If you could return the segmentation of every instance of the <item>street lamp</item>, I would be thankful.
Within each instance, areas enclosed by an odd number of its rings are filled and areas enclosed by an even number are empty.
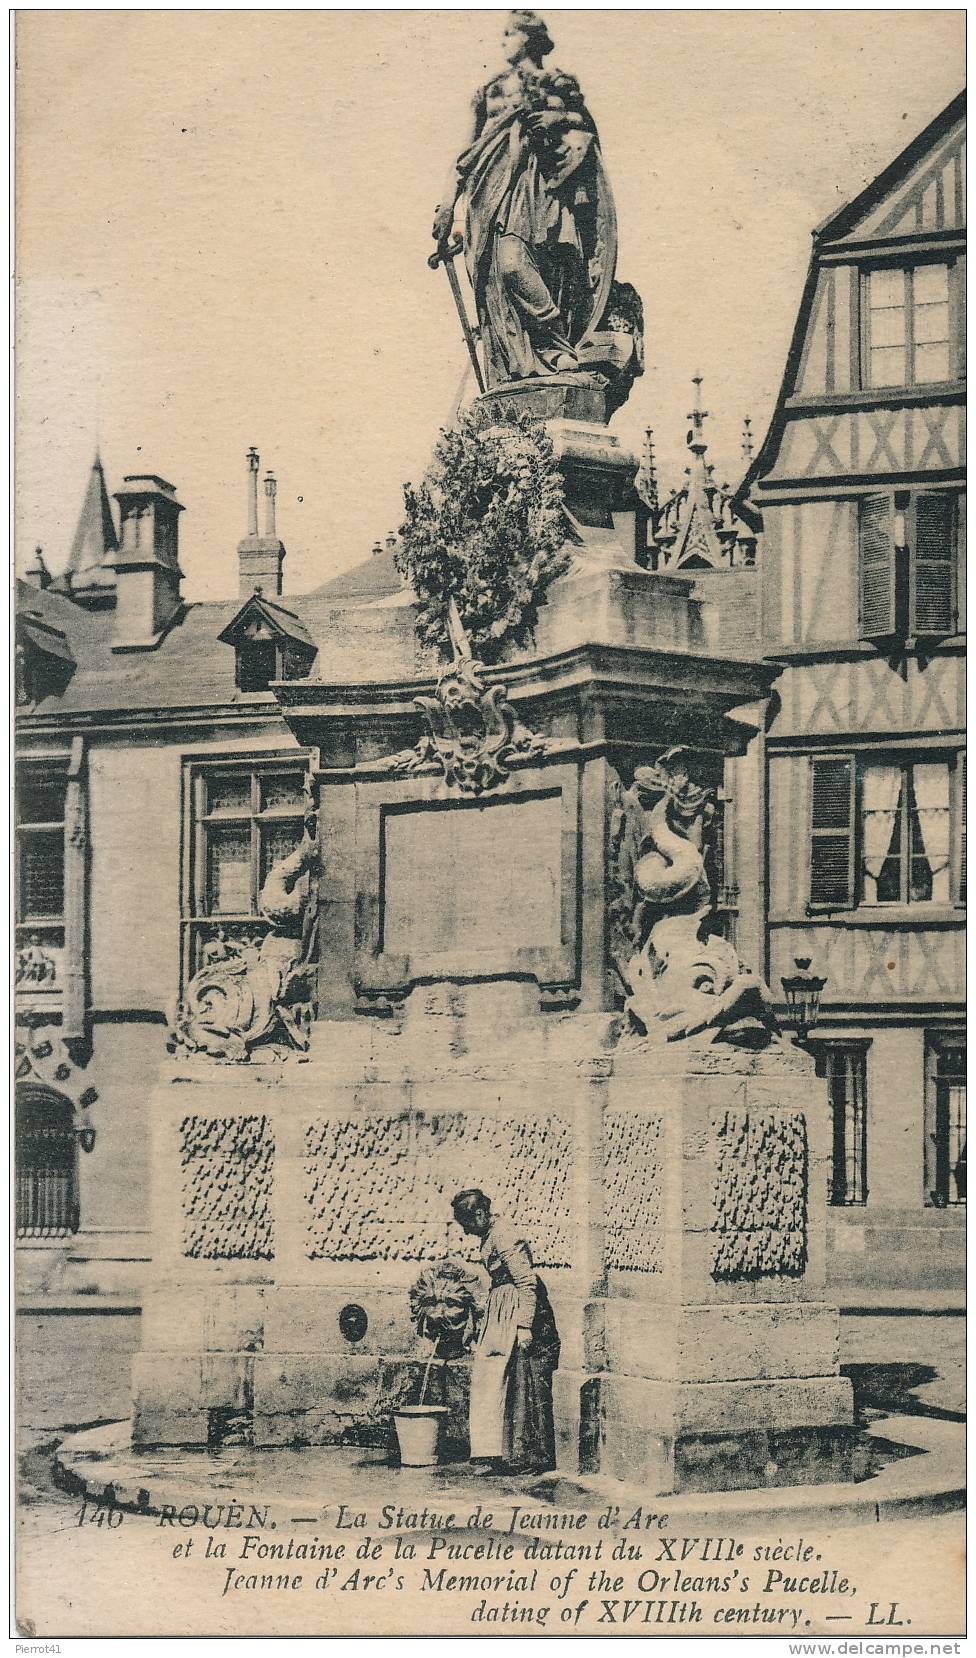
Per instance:
[[[811,972],[811,957],[794,957],[796,973],[781,980],[791,1021],[796,1031],[798,1043],[805,1043],[818,1020],[821,996],[827,980]]]

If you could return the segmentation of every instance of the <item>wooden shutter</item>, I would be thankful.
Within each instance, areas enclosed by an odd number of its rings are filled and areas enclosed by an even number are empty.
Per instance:
[[[894,540],[892,498],[888,495],[877,495],[861,499],[859,516],[860,610],[860,635],[866,639],[888,637],[894,634],[896,625],[896,560]]]
[[[955,632],[954,576],[955,554],[955,500],[950,493],[917,494],[914,501],[914,528],[912,552],[912,631],[920,635],[940,635]]]
[[[812,760],[812,801],[810,867],[810,907],[851,908],[854,902],[855,772],[853,757],[843,756]]]

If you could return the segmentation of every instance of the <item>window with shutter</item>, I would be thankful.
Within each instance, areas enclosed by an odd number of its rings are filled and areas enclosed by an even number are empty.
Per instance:
[[[917,494],[914,500],[914,529],[912,549],[912,631],[920,635],[940,635],[955,631],[954,567],[955,563],[955,502],[952,495],[944,493]]]
[[[854,903],[854,838],[855,816],[854,787],[854,763],[851,757],[812,760],[812,791],[810,901],[811,907],[848,908]]]
[[[896,630],[896,559],[894,539],[892,498],[887,494],[864,498],[860,503],[859,522],[860,601],[860,635],[867,639],[890,637]]]

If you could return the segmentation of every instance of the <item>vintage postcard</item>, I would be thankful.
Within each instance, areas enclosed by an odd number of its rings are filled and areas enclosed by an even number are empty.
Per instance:
[[[73,1638],[341,1636],[773,1638],[785,1654],[959,1653],[964,1627],[965,1028],[965,14],[960,10],[24,10],[16,12],[16,472],[15,1355],[19,1476],[13,1633],[25,1658]]]

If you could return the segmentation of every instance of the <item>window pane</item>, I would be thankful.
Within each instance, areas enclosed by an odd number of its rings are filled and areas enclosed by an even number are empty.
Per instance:
[[[872,308],[881,307],[903,306],[905,302],[905,271],[900,269],[872,271],[870,275],[870,303]]]
[[[209,778],[207,786],[207,810],[211,813],[221,812],[234,813],[238,815],[249,814],[251,807],[251,781],[249,775],[225,774]]]
[[[935,1112],[934,1129],[935,1151],[935,1198],[941,1204],[960,1204],[966,1202],[966,1050],[964,1045],[947,1045],[938,1050],[935,1068]]]
[[[252,910],[250,863],[250,831],[244,828],[225,828],[209,830],[206,906],[209,914],[247,914]]]
[[[948,267],[943,264],[926,264],[915,267],[913,278],[913,291],[915,306],[948,301]]]
[[[284,807],[293,807],[300,810],[303,803],[303,774],[295,772],[285,772],[264,777],[261,781],[261,805],[263,810]]]
[[[17,795],[18,821],[24,823],[52,823],[64,821],[66,782],[63,777],[43,777],[35,774],[20,779]]]
[[[906,383],[905,348],[892,347],[888,348],[873,349],[870,354],[871,382],[872,386],[901,385]]]
[[[909,898],[912,902],[949,903],[949,862],[950,840],[949,777],[948,763],[916,764],[911,773],[910,831],[911,871]]]
[[[20,913],[21,918],[44,916],[62,916],[64,907],[64,837],[62,828],[24,833],[19,838]]]
[[[938,344],[918,344],[915,349],[915,379],[918,384],[932,383],[949,379],[949,350],[947,342]],[[875,384],[889,384],[894,382],[887,381],[879,382]]]
[[[899,902],[901,898],[901,847],[902,773],[900,765],[865,765],[861,770],[862,782],[861,801],[862,823],[861,845],[863,901],[867,904]]]
[[[872,348],[903,345],[906,337],[906,312],[902,309],[872,310],[870,330]]]
[[[15,1116],[16,1230],[20,1237],[65,1237],[77,1231],[79,1223],[76,1173],[77,1155],[72,1108],[69,1101],[59,1095],[29,1085],[16,1091]]]
[[[945,342],[948,338],[948,307],[944,304],[916,306],[914,316],[914,334],[917,342]],[[878,344],[897,343],[878,340]]]
[[[832,1164],[831,1201],[834,1205],[858,1204],[866,1202],[866,1056],[862,1050],[840,1048],[829,1049],[827,1059],[828,1093],[831,1107],[833,1160]]]
[[[302,823],[298,820],[286,823],[261,825],[261,856],[260,879],[262,885],[273,866],[294,851],[299,844],[302,836]]]

